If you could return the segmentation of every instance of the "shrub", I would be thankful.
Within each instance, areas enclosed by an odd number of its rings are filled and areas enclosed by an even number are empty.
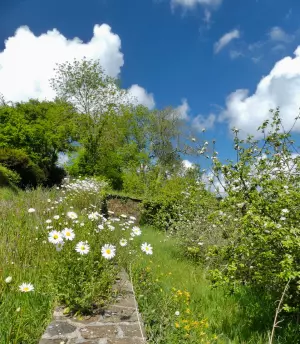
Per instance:
[[[293,144],[289,132],[284,132],[278,110],[273,115],[272,123],[265,121],[259,129],[262,133],[264,138],[261,142],[253,140],[252,136],[243,141],[238,136],[238,130],[234,130],[235,134],[234,144],[239,158],[236,163],[230,162],[225,166],[215,157],[213,171],[217,178],[223,177],[226,196],[221,202],[221,211],[215,212],[215,220],[217,224],[228,222],[226,227],[228,240],[226,245],[217,249],[212,248],[211,256],[223,257],[223,264],[211,271],[211,278],[217,284],[229,284],[233,290],[242,285],[246,285],[263,290],[271,295],[275,301],[279,298],[285,287],[289,282],[289,286],[285,300],[284,310],[300,313],[300,271],[299,267],[300,259],[300,232],[299,228],[300,220],[299,206],[300,198],[300,159],[291,151]]]
[[[18,184],[20,182],[21,178],[17,173],[11,170],[10,170],[4,166],[0,165],[0,186],[14,186]]]
[[[183,221],[192,221],[201,208],[201,211],[216,202],[214,196],[209,194],[204,188],[204,185],[196,180],[183,177],[177,177],[166,181],[164,185],[156,190],[156,196],[148,196],[143,203],[142,222],[150,224],[160,229],[171,230],[174,232],[178,229],[177,224]]]
[[[46,178],[44,173],[41,168],[32,162],[28,155],[21,150],[15,149],[4,148],[0,148],[0,164],[11,170],[15,172],[19,175],[21,179],[18,183],[20,187],[24,188],[29,186],[34,187],[44,182]]]

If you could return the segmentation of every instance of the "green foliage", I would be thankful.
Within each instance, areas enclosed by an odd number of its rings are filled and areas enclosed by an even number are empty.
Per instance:
[[[178,176],[164,180],[156,180],[156,186],[148,188],[154,193],[149,195],[143,203],[144,210],[142,217],[142,221],[158,228],[166,230],[169,229],[176,232],[178,223],[182,221],[189,221],[193,219],[197,213],[199,209],[207,208],[210,201],[212,206],[215,198],[204,189],[204,185],[194,176],[182,175],[184,176]]]
[[[39,184],[43,183],[46,179],[44,174],[42,170],[35,164],[32,161],[24,151],[16,149],[0,148],[0,164],[13,171],[19,176],[19,181],[18,179],[17,185],[23,188],[29,186],[35,187]]]
[[[50,81],[52,87],[55,91],[58,98],[73,104],[78,113],[89,116],[84,119],[91,121],[88,123],[91,125],[99,120],[100,116],[107,111],[116,107],[122,103],[122,97],[124,98],[125,92],[118,87],[118,83],[116,79],[107,76],[104,72],[100,64],[99,60],[88,60],[84,58],[81,60],[74,59],[74,62],[66,62],[58,65],[55,69],[56,75]]]
[[[83,179],[70,181],[58,189],[40,189],[21,191],[16,194],[1,188],[0,193],[0,209],[1,213],[0,230],[0,258],[1,262],[0,277],[0,323],[1,343],[20,343],[33,344],[39,341],[52,316],[53,307],[58,304],[66,306],[66,311],[79,314],[87,313],[91,314],[95,309],[99,311],[101,307],[109,301],[112,295],[112,285],[115,280],[117,272],[123,267],[127,267],[134,258],[140,261],[142,253],[140,237],[135,237],[132,241],[128,228],[129,224],[124,219],[117,222],[105,222],[100,214],[102,205],[102,195],[106,192],[107,185],[103,182]],[[67,240],[65,236],[62,247],[49,241],[50,233],[55,229],[61,234],[66,227],[74,231],[75,237],[71,240]],[[116,256],[109,260],[102,255],[101,249],[104,244],[113,244],[116,248]],[[81,255],[75,249],[78,243],[87,241],[89,246],[89,253]],[[25,293],[20,291],[19,287],[23,282],[31,283],[35,290]],[[127,247],[122,247],[119,243],[121,238],[127,239]],[[121,225],[126,225],[127,231],[121,230]],[[98,224],[103,224],[103,228],[99,229]],[[114,230],[108,225],[114,225]],[[72,217],[68,212],[73,212]],[[7,280],[10,275],[11,279]]]
[[[34,181],[28,181],[30,185],[35,185],[39,183],[44,183],[50,186],[60,181],[63,174],[56,166],[59,152],[65,152],[73,149],[71,144],[72,139],[76,138],[76,129],[75,131],[76,116],[72,108],[68,104],[61,102],[40,102],[36,100],[31,100],[25,103],[17,103],[9,106],[4,104],[0,108],[0,148],[15,149],[24,151],[30,159],[30,173],[39,176]]]
[[[300,189],[299,188],[299,158],[292,155],[293,143],[290,137],[290,133],[283,130],[278,110],[273,115],[272,122],[266,121],[259,129],[265,138],[260,142],[250,137],[245,140],[238,139],[238,131],[234,129],[235,135],[235,148],[237,152],[238,159],[236,163],[231,162],[223,166],[218,160],[214,158],[214,172],[217,177],[222,173],[224,177],[224,185],[227,195],[221,202],[221,210],[215,213],[214,220],[217,225],[221,225],[226,222],[224,233],[228,239],[225,246],[211,249],[211,255],[222,257],[224,263],[211,271],[212,280],[218,284],[229,284],[233,289],[237,289],[241,285],[250,285],[255,288],[262,288],[271,295],[275,301],[279,298],[289,280],[290,284],[285,301],[285,310],[299,314],[300,286],[300,272],[299,268],[300,254],[299,247],[300,243],[299,228],[300,219],[298,214]]]
[[[268,343],[268,334],[272,326],[274,311],[274,302],[265,292],[263,288],[259,291],[251,290],[250,286],[241,287],[239,292],[229,294],[227,288],[212,288],[203,267],[190,260],[182,259],[182,248],[177,244],[177,239],[166,233],[148,227],[144,230],[145,239],[153,244],[155,251],[151,260],[141,259],[132,266],[134,285],[138,303],[146,328],[149,343],[173,344],[178,343],[199,343],[200,339],[192,336],[185,338],[181,336],[186,333],[184,327],[187,323],[182,323],[182,320],[189,320],[200,321],[206,319],[208,327],[204,329],[204,338],[210,338],[216,333],[218,344],[236,344],[247,343],[264,344]],[[285,318],[281,325],[276,331],[274,343],[282,344],[298,343],[299,334],[295,323],[290,319]],[[189,307],[180,299],[186,295],[185,290],[190,293]],[[174,293],[179,294],[178,302],[173,297]],[[176,328],[176,322],[181,326]],[[187,308],[190,312],[186,313]]]
[[[1,187],[6,186],[15,186],[20,183],[21,178],[19,174],[9,169],[2,165],[0,165],[0,185]]]

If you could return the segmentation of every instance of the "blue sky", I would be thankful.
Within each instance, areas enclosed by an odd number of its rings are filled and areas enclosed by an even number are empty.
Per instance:
[[[255,129],[268,114],[267,108],[281,105],[286,126],[290,125],[299,107],[297,94],[300,89],[300,50],[294,55],[300,41],[299,20],[300,2],[295,0],[133,0],[93,0],[81,1],[3,0],[0,4],[0,90],[8,99],[23,100],[30,96],[44,97],[49,94],[43,81],[38,78],[64,52],[66,58],[71,59],[83,46],[82,51],[89,52],[87,45],[92,39],[94,25],[108,24],[111,31],[99,33],[100,39],[93,44],[93,52],[86,55],[102,57],[114,77],[119,73],[123,87],[128,89],[137,84],[135,91],[141,102],[159,108],[170,105],[176,108],[184,103],[181,109],[191,130],[198,132],[205,125],[207,138],[216,138],[218,150],[222,157],[231,156],[229,127],[238,126],[244,132],[253,133]],[[52,39],[53,49],[46,55],[54,55],[49,60],[42,55],[45,49],[41,39],[37,38],[55,28],[67,41],[77,37],[81,40],[73,50],[65,43],[64,51],[53,39],[59,40],[58,36]],[[37,63],[39,72],[32,81],[33,86],[31,94],[25,80],[31,77],[30,68],[36,69]],[[35,42],[20,31],[18,36],[16,30],[26,25],[37,40]],[[5,80],[18,65],[18,70],[9,81],[11,85]],[[265,81],[256,91],[258,84],[265,75]],[[294,131],[299,133],[300,127],[296,126]],[[4,43],[9,37],[11,44]],[[111,38],[113,42],[108,41],[105,37]]]

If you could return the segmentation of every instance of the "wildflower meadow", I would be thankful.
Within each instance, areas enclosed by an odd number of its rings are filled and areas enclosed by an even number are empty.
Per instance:
[[[217,149],[223,145],[209,135],[204,127],[196,132],[184,125],[181,114],[170,107],[152,110],[140,104],[133,104],[129,94],[119,86],[119,80],[107,77],[98,60],[81,59],[58,64],[50,84],[57,97],[52,101],[31,100],[16,103],[0,99],[0,344],[37,344],[49,324],[56,306],[61,306],[65,315],[72,315],[78,319],[98,313],[114,299],[113,286],[120,271],[124,270],[128,273],[149,344],[300,344],[300,197],[300,158],[297,137],[292,136],[292,129],[297,127],[300,117],[296,116],[290,129],[283,125],[284,114],[278,109],[271,110],[267,118],[257,129],[257,136],[246,135],[237,128],[231,129],[232,145],[231,158],[221,157]]]
[[[112,213],[108,220],[101,213],[101,193],[107,188],[105,183],[85,179],[63,184],[59,188],[51,190],[38,189],[17,194],[10,192],[1,195],[1,229],[1,295],[0,312],[2,319],[0,326],[0,343],[37,343],[51,317],[54,305],[61,304],[65,306],[65,311],[77,314],[88,314],[93,308],[102,306],[107,303],[112,295],[111,288],[117,272],[122,267],[126,267],[142,255],[152,255],[153,251],[152,245],[142,241],[142,230],[135,224],[136,218],[124,215],[116,218]]]

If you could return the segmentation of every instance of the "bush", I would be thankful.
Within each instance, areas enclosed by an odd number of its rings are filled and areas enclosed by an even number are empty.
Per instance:
[[[203,210],[210,206],[216,201],[215,198],[206,191],[203,184],[193,179],[182,177],[177,177],[165,181],[165,184],[156,190],[156,195],[154,196],[147,197],[143,204],[142,219],[140,220],[144,223],[150,224],[160,229],[177,231],[177,223],[184,221],[192,221],[199,212],[199,209]]]
[[[15,172],[10,170],[4,166],[0,165],[0,185],[1,187],[6,186],[13,186],[18,185],[21,179],[21,177]]]
[[[211,271],[211,279],[217,284],[229,284],[233,290],[237,289],[242,285],[247,285],[269,293],[274,301],[280,298],[285,286],[289,285],[284,301],[284,310],[300,314],[300,271],[299,267],[300,257],[300,232],[299,228],[300,220],[299,206],[300,198],[300,161],[298,156],[292,152],[293,142],[290,137],[290,133],[283,130],[278,110],[273,115],[273,122],[266,121],[259,129],[262,133],[264,138],[262,142],[254,141],[252,137],[242,140],[238,137],[238,130],[234,130],[235,134],[234,144],[239,158],[236,163],[230,162],[226,165],[222,165],[218,158],[214,159],[213,173],[217,176],[223,175],[226,196],[221,203],[221,210],[215,213],[215,222],[218,226],[227,221],[226,225],[228,240],[226,245],[217,249],[213,248],[211,254],[223,258],[223,264]]]
[[[20,176],[20,180],[17,185],[23,188],[28,187],[35,187],[39,184],[43,183],[46,179],[45,175],[41,168],[32,162],[28,155],[21,150],[16,149],[0,148],[0,164],[13,171]]]

